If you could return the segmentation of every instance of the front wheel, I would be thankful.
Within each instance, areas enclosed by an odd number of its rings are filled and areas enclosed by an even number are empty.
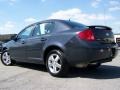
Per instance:
[[[65,59],[64,54],[64,53],[59,50],[52,50],[47,56],[46,63],[47,69],[49,73],[53,76],[61,77],[62,76],[66,76],[68,69],[68,65]]]
[[[14,64],[12,60],[11,61],[10,53],[9,55],[8,51],[3,51],[1,55],[1,61],[4,65],[9,66],[13,65]]]

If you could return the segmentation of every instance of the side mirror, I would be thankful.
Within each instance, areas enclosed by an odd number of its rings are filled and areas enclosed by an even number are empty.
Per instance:
[[[16,36],[13,40],[16,42],[17,41],[22,38]]]
[[[12,35],[10,39],[13,40],[15,39],[17,34],[13,34],[15,35]]]
[[[16,37],[14,37],[14,39],[11,40],[17,41],[19,39]]]

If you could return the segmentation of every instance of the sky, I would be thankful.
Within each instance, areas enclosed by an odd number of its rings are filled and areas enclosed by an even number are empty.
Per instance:
[[[112,28],[114,33],[120,33],[120,0],[0,0],[0,34],[9,34],[18,33],[28,25],[32,23],[48,19],[63,19],[67,20],[69,19],[73,21],[75,21],[88,25],[104,25],[108,26]]]

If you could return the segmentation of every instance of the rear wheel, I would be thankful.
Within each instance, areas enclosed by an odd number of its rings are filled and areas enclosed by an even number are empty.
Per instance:
[[[61,77],[62,76],[66,76],[67,74],[68,69],[68,65],[64,57],[64,53],[59,50],[52,50],[47,56],[46,63],[47,69],[49,73],[53,76]]]
[[[4,65],[9,66],[14,64],[14,61],[12,61],[9,53],[7,52],[9,51],[3,51],[1,55],[1,61]]]

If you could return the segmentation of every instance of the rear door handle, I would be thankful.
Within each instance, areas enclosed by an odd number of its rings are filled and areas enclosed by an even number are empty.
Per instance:
[[[41,38],[41,41],[46,41],[48,39],[44,38]]]
[[[22,44],[25,44],[25,41],[22,41]]]

